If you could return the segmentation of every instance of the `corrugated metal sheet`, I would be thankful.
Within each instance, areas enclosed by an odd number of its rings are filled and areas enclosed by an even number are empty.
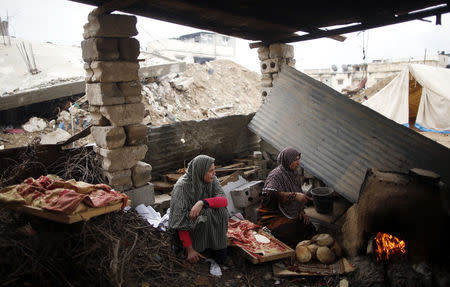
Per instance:
[[[450,183],[450,149],[407,128],[358,103],[351,100],[322,83],[288,66],[283,66],[279,76],[265,102],[249,124],[249,129],[279,150],[287,146],[296,147],[302,154],[301,165],[350,201],[356,202],[367,168],[405,172],[414,167],[432,170],[440,174],[444,182]]]
[[[226,161],[231,160],[236,157],[247,155],[251,152],[259,149],[259,137],[250,131],[247,127],[254,114],[254,113],[247,115],[237,115],[198,121],[189,121],[177,122],[172,124],[159,126],[150,126],[148,129],[148,150],[145,161],[152,165],[152,174],[156,175],[161,172],[180,168],[187,164],[191,159],[200,154],[206,154],[214,157],[219,161]]]

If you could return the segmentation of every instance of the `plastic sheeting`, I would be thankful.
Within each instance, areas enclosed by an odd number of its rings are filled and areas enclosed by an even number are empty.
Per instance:
[[[416,118],[416,126],[422,130],[439,132],[450,133],[450,69],[439,68],[425,65],[411,64],[406,68],[385,87],[369,99],[362,104],[372,109],[402,125],[408,125],[409,121],[409,73],[422,87],[422,92]]]

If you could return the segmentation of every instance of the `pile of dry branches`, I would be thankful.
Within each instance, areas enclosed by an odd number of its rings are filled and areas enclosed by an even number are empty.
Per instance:
[[[117,212],[94,218],[87,222],[68,225],[50,222],[43,219],[29,217],[4,210],[0,210],[0,273],[0,278],[3,278],[3,286],[31,285],[29,286],[139,286],[144,282],[148,282],[152,286],[173,286],[177,284],[191,285],[193,278],[200,273],[192,269],[187,273],[186,268],[190,269],[182,259],[176,257],[171,251],[169,234],[161,232],[148,225],[136,212],[132,211],[125,213]]]
[[[0,173],[0,187],[4,187],[9,185],[21,183],[25,179],[29,177],[37,178],[42,175],[55,174],[65,180],[74,179],[78,181],[82,181],[93,184],[98,183],[102,183],[103,179],[99,162],[95,153],[91,147],[82,147],[74,149],[69,149],[61,151],[56,161],[48,165],[42,164],[42,155],[38,154],[37,150],[35,145],[28,145],[21,155],[14,159],[10,158],[3,159],[8,161],[8,167]]]
[[[52,165],[48,168],[52,173],[57,175],[66,180],[73,179],[79,181],[83,181],[89,183],[99,183],[103,182],[102,171],[101,173],[100,163],[96,154],[91,148],[85,147],[81,147],[69,151],[64,158]]]

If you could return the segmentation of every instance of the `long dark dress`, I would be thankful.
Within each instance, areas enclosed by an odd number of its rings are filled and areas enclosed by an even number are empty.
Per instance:
[[[263,189],[264,198],[258,211],[258,223],[269,228],[274,236],[278,239],[292,247],[295,248],[298,242],[312,237],[315,233],[315,228],[311,223],[305,224],[301,216],[304,206],[295,200],[295,192],[301,192],[301,184],[300,177],[297,171],[292,171],[289,166],[296,158],[299,153],[294,149],[290,148],[286,148],[278,155],[278,167],[271,171],[265,182]]]

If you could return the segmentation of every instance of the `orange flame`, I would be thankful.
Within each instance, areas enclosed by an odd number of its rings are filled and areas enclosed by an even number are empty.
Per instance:
[[[393,254],[406,254],[406,245],[404,241],[390,234],[379,232],[375,235],[376,249],[377,261],[380,261],[384,256],[386,260]]]

